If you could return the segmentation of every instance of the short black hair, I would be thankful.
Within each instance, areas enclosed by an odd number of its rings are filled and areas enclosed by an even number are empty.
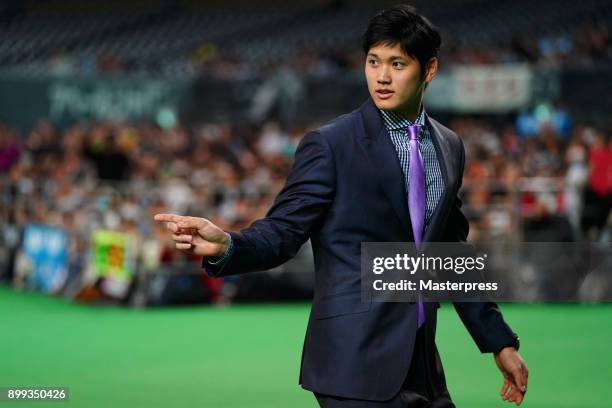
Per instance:
[[[372,46],[381,44],[392,46],[399,43],[404,52],[419,61],[421,68],[421,77],[425,76],[425,68],[430,58],[437,57],[441,44],[441,37],[437,28],[425,17],[417,13],[417,9],[409,5],[399,4],[389,9],[383,10],[371,18],[362,37],[362,45],[366,56]]]

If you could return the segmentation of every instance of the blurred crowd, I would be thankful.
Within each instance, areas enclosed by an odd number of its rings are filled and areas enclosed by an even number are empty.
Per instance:
[[[610,135],[592,126],[577,124],[565,135],[550,124],[545,124],[534,134],[520,134],[512,124],[508,123],[495,126],[487,119],[455,118],[449,125],[464,139],[467,158],[462,188],[466,215],[471,221],[472,239],[476,241],[492,238],[514,237],[523,241],[569,241],[610,239],[610,210],[612,203],[612,145]]]
[[[251,220],[264,215],[276,191],[280,190],[292,160],[293,152],[305,129],[281,129],[272,122],[259,129],[233,129],[227,126],[208,124],[192,132],[180,126],[170,129],[163,129],[149,122],[76,124],[59,132],[47,120],[40,120],[23,139],[4,124],[0,128],[0,177],[2,201],[2,219],[20,225],[30,221],[63,225],[70,232],[84,239],[94,229],[102,228],[122,230],[128,228],[146,237],[156,230],[152,222],[152,213],[164,211],[206,217],[226,228],[236,229],[246,226]]]
[[[264,216],[283,185],[299,141],[309,129],[298,127],[284,127],[271,120],[261,125],[230,126],[210,123],[191,129],[180,125],[165,129],[151,122],[86,122],[59,129],[42,118],[24,137],[6,125],[0,126],[0,260],[9,270],[0,271],[0,280],[13,279],[12,273],[19,273],[19,263],[15,257],[26,225],[36,223],[61,227],[69,238],[69,281],[80,287],[81,277],[91,260],[93,232],[101,230],[119,231],[137,238],[138,264],[150,271],[163,265],[186,265],[200,260],[175,251],[165,227],[152,221],[154,213],[167,212],[204,217],[226,229],[237,230]],[[517,131],[515,124],[505,121],[498,123],[486,117],[457,116],[447,124],[464,139],[467,155],[462,191],[463,209],[470,222],[470,240],[476,242],[531,242],[610,241],[612,194],[612,144],[610,135],[594,127],[578,124],[562,132],[544,123],[537,132],[526,134]],[[190,279],[202,280],[209,300],[222,303],[241,287],[230,282],[222,287],[218,281],[195,275]],[[311,260],[306,251],[289,270],[296,272],[278,293],[287,293],[287,286],[306,290],[311,283],[304,282]],[[255,279],[244,281],[243,288],[258,283]],[[243,290],[246,296],[264,291]],[[94,296],[75,291],[77,297]],[[185,294],[175,294],[176,299],[185,299]],[[265,281],[263,288],[270,288],[270,281]],[[191,282],[188,288],[202,287]],[[189,266],[191,273],[199,269]]]
[[[299,127],[284,127],[271,121],[259,126],[235,127],[217,124],[205,124],[193,130],[179,125],[166,130],[146,120],[136,123],[122,122],[78,123],[61,130],[55,129],[49,121],[42,119],[23,138],[6,125],[0,126],[0,210],[3,220],[18,225],[33,221],[62,225],[77,236],[86,237],[93,228],[123,229],[129,228],[146,237],[156,231],[151,221],[151,214],[162,211],[206,217],[225,228],[238,229],[265,215],[289,170],[297,144],[308,129]],[[462,194],[466,213],[472,222],[473,239],[479,234],[516,235],[524,220],[545,214],[563,217],[569,222],[571,239],[583,237],[597,238],[607,222],[612,191],[612,148],[609,135],[593,127],[577,124],[568,135],[562,135],[551,126],[543,125],[538,133],[521,136],[512,123],[496,124],[485,118],[463,116],[452,119],[449,126],[462,136],[466,146],[467,157]]]
[[[179,126],[165,130],[149,122],[127,123],[114,122],[75,124],[62,130],[55,129],[49,121],[42,119],[23,137],[6,125],[0,125],[0,238],[1,244],[0,263],[8,262],[11,276],[16,263],[15,252],[22,242],[24,225],[35,223],[58,226],[68,232],[70,269],[76,275],[87,268],[92,247],[92,234],[99,230],[113,230],[136,236],[140,264],[147,268],[156,268],[161,264],[199,261],[174,250],[164,226],[153,222],[153,213],[166,212],[206,217],[226,229],[239,229],[265,214],[282,185],[292,161],[293,152],[305,129],[282,129],[272,122],[262,127],[238,129],[220,125],[207,124],[191,131]],[[208,286],[216,286],[203,278]],[[218,288],[211,292],[219,296]]]

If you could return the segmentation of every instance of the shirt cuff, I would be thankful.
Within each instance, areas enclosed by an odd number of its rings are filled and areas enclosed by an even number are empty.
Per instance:
[[[222,266],[228,261],[232,254],[234,249],[233,241],[231,235],[227,233],[226,234],[228,235],[229,241],[228,247],[225,252],[221,257],[207,257],[205,260],[206,263],[213,266]]]

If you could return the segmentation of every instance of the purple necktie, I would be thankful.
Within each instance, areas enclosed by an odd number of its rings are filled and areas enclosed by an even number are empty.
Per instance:
[[[421,244],[425,213],[425,184],[423,163],[419,152],[418,139],[420,129],[420,125],[416,124],[407,126],[407,131],[409,139],[409,150],[410,154],[409,173],[409,180],[408,201],[414,239],[415,245],[417,250],[420,248]],[[417,327],[420,328],[425,321],[425,315],[423,302],[419,293],[418,304],[418,314]]]

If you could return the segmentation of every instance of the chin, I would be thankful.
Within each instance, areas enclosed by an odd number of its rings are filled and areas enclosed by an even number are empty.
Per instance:
[[[394,110],[397,106],[397,104],[392,101],[388,100],[380,100],[375,96],[374,95],[373,100],[377,108],[387,110]]]

